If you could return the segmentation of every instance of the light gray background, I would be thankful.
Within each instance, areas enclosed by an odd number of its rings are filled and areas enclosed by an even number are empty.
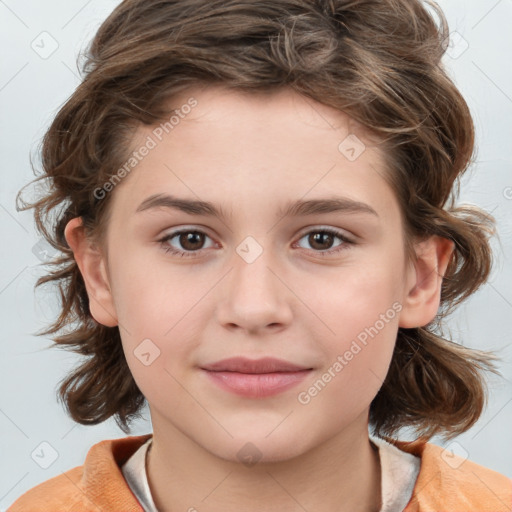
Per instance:
[[[49,289],[34,290],[35,280],[44,271],[36,249],[40,240],[33,223],[32,211],[17,213],[14,200],[17,191],[34,177],[29,165],[29,153],[34,154],[45,130],[58,109],[79,83],[76,58],[102,21],[119,2],[115,0],[66,1],[62,0],[27,1],[0,0],[0,33],[2,52],[0,75],[0,163],[1,182],[0,193],[1,264],[0,277],[0,324],[2,333],[0,379],[0,461],[0,510],[4,509],[29,488],[82,463],[89,448],[100,440],[125,436],[112,420],[96,427],[77,426],[67,415],[54,396],[58,383],[77,361],[76,356],[57,349],[49,350],[51,339],[32,335],[57,314],[57,296]],[[483,207],[497,218],[500,240],[495,242],[496,262],[491,281],[453,315],[449,324],[453,338],[469,346],[501,351],[503,379],[491,378],[491,397],[486,412],[474,428],[451,443],[450,449],[512,478],[512,333],[512,156],[512,39],[510,25],[512,18],[512,0],[444,0],[439,2],[448,19],[453,34],[450,55],[444,58],[451,75],[469,103],[477,129],[478,162],[463,183],[461,199]],[[30,457],[42,441],[49,443],[58,454],[57,459],[45,470]],[[133,435],[151,432],[148,411],[145,421],[139,422],[132,431]],[[41,53],[52,49],[52,44],[59,47],[50,55],[38,55],[33,46]],[[46,461],[50,462],[51,450],[43,445]]]

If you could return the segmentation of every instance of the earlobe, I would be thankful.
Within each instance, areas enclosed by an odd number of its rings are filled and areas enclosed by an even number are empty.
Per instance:
[[[76,217],[69,221],[65,229],[64,234],[67,242],[72,251],[84,281],[89,300],[89,307],[92,317],[99,323],[106,326],[111,327],[118,325],[118,321],[115,309],[106,265],[107,265],[106,259],[97,246],[96,246],[86,237],[81,217]]]
[[[415,245],[417,260],[410,263],[410,271],[406,280],[406,293],[398,327],[408,328],[421,327],[426,325],[432,321],[439,310],[442,281],[454,250],[454,242],[448,239],[437,236],[433,236]]]

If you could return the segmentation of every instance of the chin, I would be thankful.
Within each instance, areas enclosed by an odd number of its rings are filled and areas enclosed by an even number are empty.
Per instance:
[[[211,446],[203,445],[209,451],[216,456],[226,461],[240,463],[251,468],[254,464],[284,462],[302,455],[312,448],[312,447],[305,438],[296,432],[294,436],[284,431],[280,433],[274,432],[269,435],[269,429],[266,428],[259,431],[253,427],[243,435],[234,436],[234,439],[225,439],[225,443],[216,443]]]

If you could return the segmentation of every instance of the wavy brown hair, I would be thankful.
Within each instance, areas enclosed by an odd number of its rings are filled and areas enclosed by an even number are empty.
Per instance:
[[[496,371],[491,354],[470,349],[442,337],[441,320],[487,280],[491,267],[490,237],[495,233],[495,219],[474,206],[454,206],[460,177],[472,162],[474,147],[474,127],[468,106],[441,63],[449,35],[446,19],[436,3],[406,0],[124,0],[103,23],[85,54],[82,82],[56,115],[42,142],[42,174],[34,181],[49,180],[47,193],[18,209],[34,208],[37,229],[62,256],[47,264],[55,268],[37,281],[36,286],[49,282],[58,283],[62,304],[59,318],[38,336],[52,334],[55,344],[85,356],[85,361],[60,382],[59,394],[72,418],[82,424],[96,424],[113,416],[125,433],[145,402],[126,364],[118,328],[100,325],[92,318],[83,279],[63,233],[68,220],[81,215],[88,235],[101,243],[108,220],[111,194],[100,200],[93,194],[123,165],[130,150],[130,139],[138,125],[151,125],[168,119],[171,98],[194,85],[219,85],[252,93],[270,93],[284,87],[350,115],[377,137],[386,160],[386,177],[396,194],[404,221],[406,252],[413,259],[412,241],[436,235],[452,240],[455,248],[442,284],[441,305],[435,319],[428,326],[399,330],[388,376],[370,406],[370,422],[376,435],[395,436],[401,427],[412,427],[417,436],[429,438],[437,433],[449,438],[469,429],[481,415],[486,399],[485,370]]]

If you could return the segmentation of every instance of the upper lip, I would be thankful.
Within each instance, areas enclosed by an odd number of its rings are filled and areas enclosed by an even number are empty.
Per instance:
[[[312,369],[307,367],[294,364],[287,361],[275,358],[269,357],[254,360],[243,357],[233,357],[202,366],[202,369],[213,371],[229,371],[243,373],[262,373],[285,372],[291,372]]]

